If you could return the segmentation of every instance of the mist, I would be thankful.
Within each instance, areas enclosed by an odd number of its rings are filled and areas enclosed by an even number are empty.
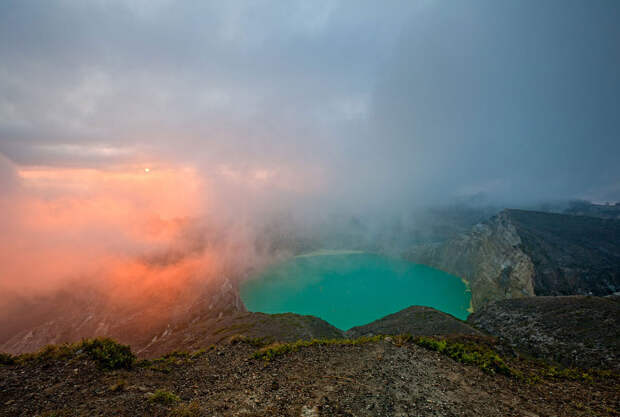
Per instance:
[[[370,1],[236,2],[104,0],[60,1],[7,1],[0,4],[0,293],[0,310],[8,311],[25,298],[50,294],[76,284],[97,288],[116,303],[133,304],[146,293],[153,304],[179,301],[162,299],[185,290],[195,283],[241,277],[284,257],[320,247],[353,247],[399,251],[419,240],[420,227],[437,221],[421,214],[423,208],[467,203],[495,209],[574,199],[620,201],[620,26],[620,7],[615,0],[591,2],[567,0],[503,2],[482,0],[463,2],[421,0],[383,3]]]

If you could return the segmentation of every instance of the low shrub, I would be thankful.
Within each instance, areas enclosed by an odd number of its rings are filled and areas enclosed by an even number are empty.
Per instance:
[[[136,357],[132,352],[128,345],[123,345],[109,338],[92,339],[84,340],[76,347],[87,353],[89,357],[97,362],[99,366],[105,369],[130,369],[135,361]]]
[[[16,359],[13,355],[5,353],[0,353],[0,365],[13,365],[17,363]]]
[[[49,360],[68,359],[81,355],[85,355],[96,362],[102,368],[111,370],[124,368],[130,369],[136,358],[129,346],[121,344],[109,338],[98,338],[96,339],[85,339],[80,342],[72,344],[52,345],[47,345],[35,353],[29,353],[20,355],[14,359],[16,363],[37,362]]]
[[[171,352],[166,354],[161,357],[164,359],[169,360],[186,359],[190,357],[190,353],[186,351],[173,351]]]
[[[34,353],[28,353],[17,356],[17,361],[21,363],[31,361],[37,362],[55,359],[66,359],[71,357],[75,355],[76,349],[75,345],[69,344],[65,344],[61,345],[47,345],[42,348],[38,351]]]
[[[176,404],[181,401],[179,397],[173,393],[165,390],[159,389],[154,394],[149,397],[149,401],[155,403],[168,406]]]

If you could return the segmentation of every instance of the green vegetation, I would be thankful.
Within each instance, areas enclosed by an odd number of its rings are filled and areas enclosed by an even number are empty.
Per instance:
[[[146,359],[142,359],[135,363],[137,367],[145,368],[164,373],[170,373],[171,371],[170,365],[181,365],[188,362],[197,355],[184,351],[174,351],[152,360]]]
[[[590,381],[593,380],[593,375],[583,370],[575,368],[559,368],[552,366],[547,366],[540,372],[542,377],[549,378]]]
[[[166,362],[170,363],[181,364],[191,359],[191,354],[186,351],[174,351],[164,355],[160,358],[155,359],[154,361]]]
[[[38,351],[34,353],[27,353],[15,357],[17,363],[34,362],[40,362],[49,360],[66,359],[75,356],[79,349],[76,344],[65,344],[61,345],[46,345]]]
[[[602,380],[611,381],[613,385],[620,383],[620,374],[611,370],[595,369],[585,369],[568,367],[566,368],[554,366],[539,360],[532,359],[528,361],[533,364],[535,371],[529,373],[526,379],[528,383],[537,383],[544,379],[558,379],[587,382],[592,382],[595,380]]]
[[[323,339],[301,340],[291,343],[282,343],[276,342],[262,348],[255,352],[253,356],[254,358],[268,361],[278,356],[304,348],[317,345],[319,346],[328,345],[356,345],[366,343],[380,341],[385,337],[380,335],[369,337],[366,336],[355,339]]]
[[[191,352],[190,357],[193,359],[197,358],[204,355],[207,351],[208,350],[204,348]],[[210,351],[210,348],[209,349]]]
[[[522,358],[515,363],[522,369],[510,367],[502,357],[489,346],[490,342],[482,339],[464,338],[453,340],[449,338],[419,337],[414,338],[409,335],[394,336],[394,343],[400,346],[405,343],[412,342],[422,347],[442,353],[459,362],[477,366],[487,373],[497,373],[516,378],[530,384],[540,383],[544,379],[557,379],[590,382],[594,380],[605,380],[620,381],[620,375],[610,370],[567,368],[553,366],[540,360]],[[517,364],[526,361],[525,368]]]
[[[301,340],[292,343],[274,342],[269,338],[261,337],[252,338],[238,334],[230,337],[228,341],[231,345],[243,343],[258,349],[253,353],[253,358],[269,361],[279,356],[313,346],[340,345],[355,345],[386,340],[397,346],[414,344],[445,355],[458,362],[476,366],[489,374],[500,374],[518,379],[531,384],[538,383],[545,379],[560,379],[587,382],[605,380],[620,383],[620,374],[610,370],[567,368],[554,366],[541,360],[520,356],[509,363],[494,350],[497,341],[493,338],[476,336],[416,337],[406,334],[391,336],[384,335],[366,336],[354,339],[323,339]],[[123,369],[130,369],[133,365],[163,373],[171,373],[174,365],[182,365],[198,358],[210,350],[217,349],[214,345],[191,353],[183,351],[175,351],[155,359],[137,361],[129,346],[120,344],[109,338],[85,339],[78,343],[46,346],[37,352],[16,356],[0,352],[0,365],[6,366],[51,360],[87,358],[96,361],[100,368],[108,370]],[[125,390],[127,383],[124,379],[110,385],[109,390],[115,392]]]
[[[83,350],[104,369],[130,369],[136,358],[128,345],[122,345],[111,339],[106,338],[92,339],[84,340],[77,346],[78,350]]]
[[[461,363],[476,365],[484,371],[493,374],[497,373],[509,376],[518,376],[518,372],[510,368],[496,352],[486,346],[472,342],[461,343],[449,340],[430,337],[417,337],[412,339],[412,342],[427,349],[436,351],[445,355]]]
[[[4,353],[0,353],[0,365],[12,365],[16,364],[16,360],[14,356],[9,354]]]
[[[169,417],[198,417],[202,415],[198,401],[193,401],[188,404],[181,404],[174,408],[169,415]]]
[[[67,359],[84,355],[97,362],[101,368],[111,370],[124,368],[125,369],[130,369],[136,358],[129,346],[120,344],[112,339],[106,338],[99,338],[95,339],[85,339],[78,343],[57,345],[47,345],[37,352],[14,356],[3,354],[0,357],[0,363],[7,364],[20,364],[28,362],[40,362],[50,360]]]
[[[155,403],[168,406],[176,404],[182,400],[175,394],[165,390],[159,389],[154,394],[149,397],[149,401]]]
[[[163,363],[161,359],[157,359],[151,362],[145,363],[141,366],[145,366],[148,369],[166,374],[169,374],[172,370],[172,368],[170,367],[168,362],[164,362]]]

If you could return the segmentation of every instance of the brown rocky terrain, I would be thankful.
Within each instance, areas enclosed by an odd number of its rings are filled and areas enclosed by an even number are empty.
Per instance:
[[[95,362],[78,355],[60,359],[33,360],[20,365],[0,365],[0,415],[5,416],[325,416],[605,416],[616,416],[620,408],[620,395],[617,380],[610,376],[581,380],[551,376],[530,380],[484,372],[476,366],[463,364],[439,353],[393,337],[356,344],[316,344],[276,356],[269,360],[252,357],[257,348],[248,343],[225,344],[193,355],[173,355],[158,361],[137,364],[130,370],[101,370]],[[536,364],[513,358],[506,363],[525,374],[536,371]]]
[[[620,409],[620,377],[618,370],[618,302],[615,297],[537,297],[499,301],[472,315],[468,324],[431,308],[415,306],[351,330],[346,334],[316,317],[290,314],[273,315],[239,312],[174,327],[137,353],[142,358],[128,368],[128,348],[108,342],[98,349],[83,344],[45,348],[41,353],[18,356],[0,355],[0,416],[15,416],[375,416],[617,416]],[[441,336],[414,338],[410,336],[378,336],[401,333]],[[579,368],[563,368],[545,363],[544,358]],[[498,339],[486,336],[469,324],[496,335]]]

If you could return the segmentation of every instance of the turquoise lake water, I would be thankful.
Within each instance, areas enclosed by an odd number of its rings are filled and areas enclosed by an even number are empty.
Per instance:
[[[465,284],[457,277],[429,267],[371,253],[318,253],[295,257],[267,269],[257,276],[244,282],[240,287],[241,298],[250,312],[281,313],[290,312],[320,317],[338,328],[345,330],[355,326],[365,324],[413,305],[430,306],[462,319],[467,317],[471,298]]]

